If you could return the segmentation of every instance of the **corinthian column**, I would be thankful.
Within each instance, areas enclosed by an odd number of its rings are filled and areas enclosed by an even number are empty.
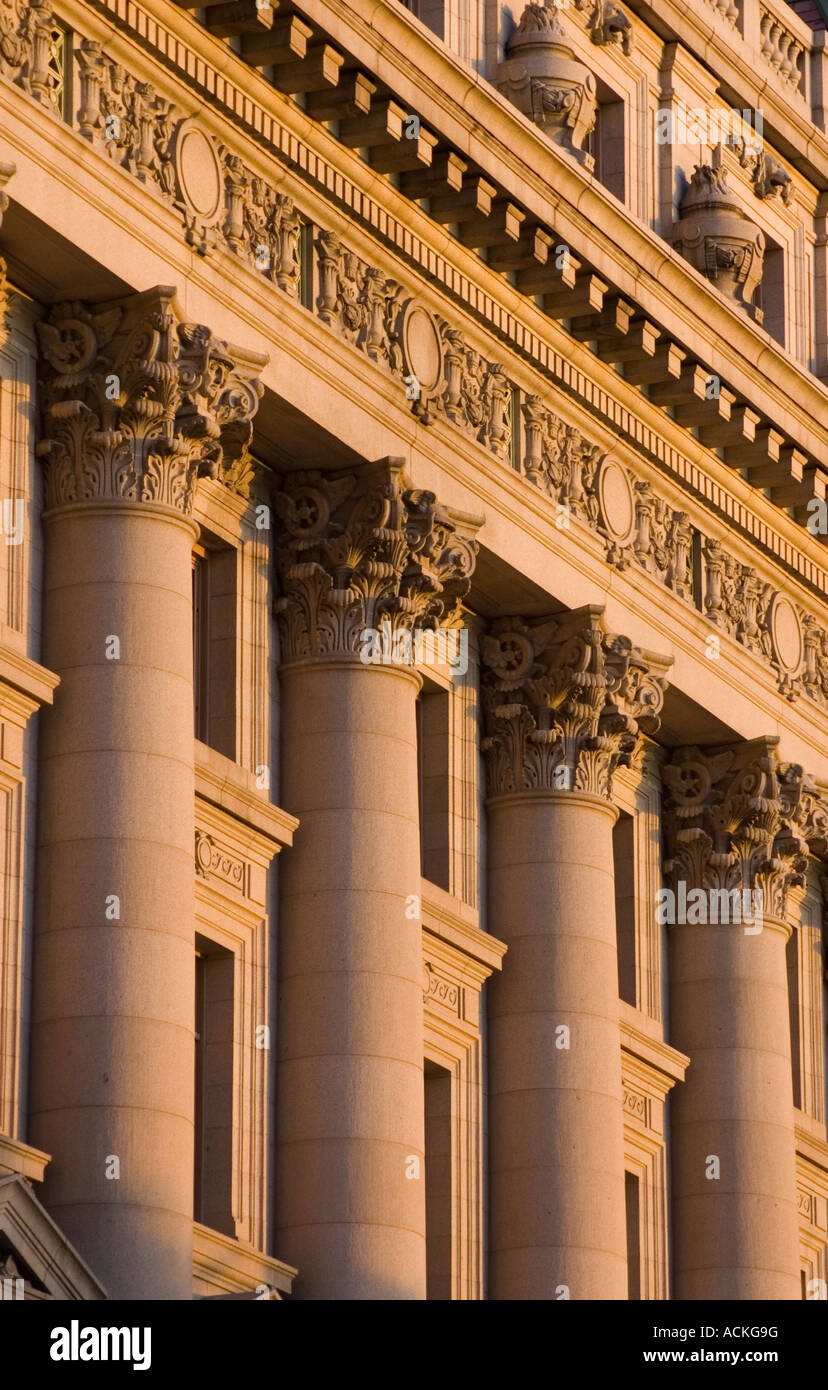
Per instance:
[[[488,774],[489,930],[509,944],[502,975],[490,983],[489,1011],[491,1209],[490,1296],[495,1299],[626,1299],[627,1287],[622,1101],[612,831],[617,814],[610,800],[614,768],[630,759],[641,730],[656,731],[667,663],[604,631],[600,608],[589,608],[547,621],[498,620],[483,645]]]
[[[664,896],[670,928],[671,1040],[692,1058],[687,1077],[672,1099],[675,1294],[678,1299],[769,1300],[800,1298],[791,1049],[785,945],[790,933],[788,890],[801,882],[809,851],[824,854],[828,824],[823,800],[801,767],[779,763],[774,737],[721,749],[682,748],[663,772],[670,795],[666,804],[667,868],[674,897]]]
[[[449,513],[429,494],[406,487],[399,460],[387,460],[355,476],[293,475],[276,501],[285,529],[277,548],[282,586],[282,784],[284,801],[301,820],[293,849],[282,867],[279,957],[277,1166],[276,1199],[279,1255],[299,1267],[296,1296],[316,1299],[423,1299],[426,1285],[422,977],[417,761],[415,703],[420,681],[405,653],[414,629],[458,625],[477,546],[468,536],[480,521]],[[388,648],[373,647],[364,639],[370,630],[387,633]]]
[[[204,471],[243,491],[251,472],[246,450],[260,389],[252,373],[266,359],[246,357],[214,339],[206,327],[178,322],[170,290],[158,289],[109,306],[59,305],[40,328],[43,366],[46,556],[43,657],[62,682],[42,726],[37,925],[34,968],[31,1140],[51,1154],[44,1198],[64,1231],[114,1298],[192,1298],[194,1047],[194,816],[191,551],[197,529],[191,517],[195,480]]]

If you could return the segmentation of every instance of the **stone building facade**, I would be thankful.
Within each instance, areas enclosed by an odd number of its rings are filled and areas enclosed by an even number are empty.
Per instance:
[[[795,1300],[827,1297],[826,968],[822,893],[828,845],[828,62],[824,10],[809,0],[572,0],[514,10],[496,0],[254,0],[3,0],[0,4],[0,847],[0,1273],[4,1298],[130,1298]]]

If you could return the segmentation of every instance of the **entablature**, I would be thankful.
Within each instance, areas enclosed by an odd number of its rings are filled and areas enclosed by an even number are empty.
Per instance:
[[[475,120],[465,139],[442,124],[438,145],[405,140],[406,105],[384,102],[380,135],[373,106],[347,120],[365,123],[347,140],[313,119],[180,13],[169,29],[166,2],[110,4],[120,27],[139,39],[140,58],[132,42],[98,24],[89,9],[65,0],[67,20],[87,30],[76,52],[82,103],[73,120],[82,136],[178,211],[189,245],[204,256],[222,242],[287,293],[302,292],[302,214],[271,172],[263,174],[223,143],[231,129],[245,126],[254,139],[350,215],[376,241],[391,245],[451,297],[467,306],[519,352],[536,358],[565,391],[573,389],[567,362],[579,357],[586,379],[605,377],[610,418],[616,415],[618,398],[665,429],[675,420],[685,448],[693,450],[695,430],[735,479],[744,471],[751,485],[805,522],[810,502],[826,502],[828,439],[821,423],[827,399],[823,388],[649,229],[639,224],[486,84],[473,83]],[[421,87],[446,116],[460,117],[457,62],[432,43]],[[177,107],[167,75],[158,73],[158,59],[211,103],[195,123],[185,96]],[[505,160],[524,159],[518,183],[507,186]],[[354,150],[396,150],[369,165]],[[567,249],[566,264],[557,265],[556,242]],[[472,91],[466,71],[463,90],[468,105]],[[384,23],[395,6],[377,12]],[[418,204],[427,192],[429,213]],[[487,247],[486,263],[474,252]],[[403,10],[393,23],[408,22]],[[142,71],[142,81],[124,74]]]
[[[357,348],[370,372],[379,368],[405,415],[406,381],[415,376],[425,389],[412,405],[411,434],[425,441],[428,426],[459,431],[474,448],[483,447],[506,477],[527,479],[554,506],[545,510],[547,529],[565,519],[597,537],[611,566],[620,571],[638,565],[682,603],[689,603],[735,641],[769,663],[784,694],[826,699],[820,675],[827,646],[823,615],[808,607],[807,590],[828,593],[822,548],[772,501],[801,507],[821,475],[797,481],[808,460],[725,390],[718,400],[706,399],[700,373],[631,318],[621,335],[626,310],[601,311],[601,334],[624,337],[626,358],[646,377],[650,360],[673,377],[671,415],[643,395],[499,274],[445,234],[435,244],[426,212],[409,202],[407,223],[399,215],[405,202],[394,187],[336,144],[352,178],[309,146],[318,142],[333,156],[333,136],[273,92],[284,127],[238,88],[245,124],[286,163],[275,177],[253,142],[215,108],[195,126],[181,86],[147,87],[163,39],[160,25],[147,26],[142,48],[98,23],[95,50],[83,49],[103,71],[103,43],[119,59],[106,80],[126,82],[126,59],[136,73],[129,110],[143,117],[119,151],[101,149],[102,104],[86,97],[75,138],[92,168],[83,126],[98,149],[95,173],[129,179],[165,222],[183,224],[196,268],[203,263],[229,294],[243,283],[279,292],[281,306],[338,335],[344,361]],[[233,105],[230,84],[202,64],[191,66],[190,80],[212,88],[226,110]],[[715,443],[753,461],[752,478],[771,490],[769,499],[714,452]],[[187,53],[180,43],[168,50],[167,65],[188,68]],[[216,155],[208,198],[195,175],[212,167],[205,151]],[[75,22],[95,21],[90,9],[66,2]],[[773,562],[794,576],[804,593],[777,579]],[[772,561],[766,573],[756,568],[751,546]],[[596,308],[576,274],[572,293]],[[261,80],[246,69],[248,87],[263,96]],[[214,214],[223,192],[228,201],[222,226]],[[30,99],[18,88],[11,98],[31,111]],[[288,121],[302,127],[308,143],[288,131]],[[123,11],[137,25],[138,8],[131,2]],[[554,412],[547,404],[550,382],[556,389]],[[787,469],[788,483],[781,486],[776,466]],[[200,43],[216,45],[195,28]],[[262,245],[267,264],[256,263]],[[662,492],[659,473],[671,484]]]
[[[430,221],[453,227],[454,240],[474,249],[487,248],[487,263],[513,279],[529,295],[542,294],[545,312],[555,320],[578,320],[578,333],[588,338],[595,318],[602,337],[625,339],[621,351],[629,352],[640,329],[659,330],[661,350],[683,353],[683,367],[717,375],[738,409],[740,395],[771,429],[792,434],[779,444],[800,449],[813,469],[826,464],[826,440],[820,428],[811,426],[824,410],[824,398],[815,380],[710,286],[702,273],[693,274],[676,250],[631,216],[573,159],[564,156],[484,79],[474,77],[400,6],[344,6],[328,0],[307,0],[301,12],[318,45],[334,40],[345,52],[345,74],[365,67],[377,90],[364,96],[365,108],[330,127],[339,147],[338,163],[344,170],[351,150],[362,150],[372,169],[390,175],[412,202],[428,196]],[[281,31],[299,12],[287,4],[245,23]],[[240,29],[241,54],[257,69],[270,49]],[[684,404],[685,380],[674,403],[672,378],[683,373],[664,371],[662,366],[663,404]],[[417,114],[417,139],[405,139],[408,116],[427,107],[432,131],[424,131]],[[331,119],[330,101],[322,108],[302,88],[299,98],[317,120]],[[570,280],[552,260],[558,242],[571,251]],[[755,433],[750,427],[729,445],[752,447]],[[819,146],[820,134],[811,128],[802,138],[803,149]],[[223,6],[221,23],[206,17],[217,37],[228,31]],[[300,51],[294,55],[296,71],[304,71],[308,59]],[[813,172],[817,188],[826,186],[826,169]],[[780,462],[756,454],[755,467]],[[820,406],[804,402],[813,389],[819,393]],[[783,457],[779,485],[791,480]],[[718,413],[731,417],[726,405],[708,414],[714,424]],[[614,350],[604,340],[597,351],[604,356]],[[746,466],[734,453],[727,461],[734,467]],[[721,342],[712,346],[710,326]]]

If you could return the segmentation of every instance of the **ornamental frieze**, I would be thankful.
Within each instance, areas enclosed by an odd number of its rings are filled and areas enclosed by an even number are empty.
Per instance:
[[[298,297],[300,290],[301,266],[300,239],[303,223],[290,197],[278,191],[266,180],[256,174],[237,156],[223,149],[215,156],[221,170],[217,183],[224,186],[226,199],[226,215],[219,229],[230,249],[292,297]]]
[[[153,87],[108,58],[97,41],[80,38],[76,50],[79,80],[74,124],[94,147],[141,183],[181,218],[186,239],[202,255],[223,247],[292,298],[301,298],[323,322],[393,377],[423,424],[445,419],[544,492],[558,507],[557,525],[574,517],[600,537],[608,563],[621,570],[636,565],[707,617],[712,625],[771,666],[780,691],[793,701],[803,694],[828,706],[828,629],[750,567],[726,553],[720,543],[697,532],[686,512],[675,508],[653,487],[544,405],[542,396],[518,391],[501,362],[491,360],[469,341],[464,329],[435,314],[399,281],[363,259],[336,234],[308,223],[288,196],[213,138]],[[0,5],[0,72],[53,109],[55,21],[48,6],[5,0]],[[575,5],[588,19],[594,41],[621,42],[625,27],[612,19],[612,6],[591,6]],[[165,473],[152,481],[149,462],[141,488],[190,496],[194,476],[186,465],[177,482]],[[252,465],[242,450],[232,468],[226,451],[221,476],[242,493],[249,484]],[[62,494],[76,484],[54,467],[50,484]],[[309,265],[303,267],[301,243],[307,228]],[[610,36],[598,40],[599,21]],[[80,416],[71,427],[83,431]]]
[[[55,19],[49,5],[39,0],[3,0],[0,4],[0,74],[12,80],[31,96],[45,104],[55,103],[56,92],[62,84],[63,75],[60,69],[60,58],[56,50],[59,37],[55,28]]]

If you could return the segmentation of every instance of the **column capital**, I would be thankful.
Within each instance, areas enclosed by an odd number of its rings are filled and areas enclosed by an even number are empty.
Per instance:
[[[675,884],[684,883],[687,889],[730,893],[750,891],[764,916],[784,922],[788,913],[790,889],[803,886],[809,854],[823,859],[828,853],[828,788],[818,783],[798,765],[779,761],[777,736],[770,736],[730,746],[704,749],[695,746],[680,748],[661,772],[667,788],[664,812],[667,854],[664,868]]]
[[[478,549],[474,536],[483,518],[453,511],[438,503],[434,493],[409,486],[401,458],[385,458],[353,473],[300,472],[287,475],[273,501],[283,525],[275,546],[282,595],[275,606],[281,620],[284,660],[365,654],[365,633],[412,636],[415,630],[454,629],[462,624],[461,602],[469,590]]]
[[[484,665],[483,700],[488,732],[482,746],[487,759],[490,796],[524,791],[586,791],[610,798],[615,767],[629,762],[641,734],[657,732],[671,660],[635,647],[628,638],[607,632],[601,606],[590,606],[562,615],[528,622],[520,618],[496,619],[480,645]]]
[[[205,325],[182,322],[174,302],[174,289],[161,287],[111,303],[93,306],[74,301],[56,305],[38,328],[44,401],[44,437],[36,451],[45,459],[47,508],[105,500],[162,503],[190,516],[198,476],[209,476],[247,497],[254,470],[249,454],[253,420],[263,389],[257,375],[268,359],[218,340]]]

